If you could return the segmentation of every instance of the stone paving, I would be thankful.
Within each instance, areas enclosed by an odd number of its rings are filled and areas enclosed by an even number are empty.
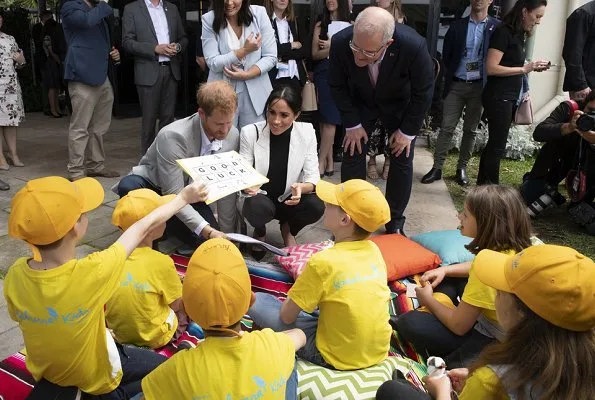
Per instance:
[[[27,114],[27,120],[19,130],[19,154],[26,166],[22,168],[11,167],[10,171],[0,171],[0,178],[11,185],[11,191],[0,191],[0,277],[4,274],[16,258],[29,255],[30,251],[26,243],[7,237],[7,222],[10,209],[10,199],[28,180],[49,175],[66,176],[68,123],[68,118],[54,119],[39,113]],[[455,209],[445,184],[441,181],[428,185],[422,185],[419,180],[432,166],[432,154],[426,149],[425,140],[421,137],[417,143],[415,152],[413,193],[406,213],[407,219],[405,230],[408,235],[440,229],[454,229],[458,224]],[[127,174],[140,158],[139,153],[140,118],[113,119],[109,133],[105,136],[106,164],[108,168],[118,170],[122,175]],[[119,179],[99,178],[106,192],[104,203],[89,215],[89,228],[84,240],[77,248],[77,256],[83,256],[99,249],[103,249],[116,240],[119,234],[117,229],[111,225],[111,216],[117,197],[109,188]],[[8,316],[2,285],[0,285],[0,360],[24,347],[18,327]],[[316,242],[330,238],[330,233],[322,227],[323,223],[319,222],[302,230],[297,238],[298,242]],[[267,240],[273,244],[281,245],[282,241],[277,224],[271,222]],[[171,240],[160,243],[161,251],[172,251],[178,244]],[[335,165],[336,174],[329,180],[336,182],[340,181],[339,164]],[[386,182],[381,179],[375,182],[384,190]],[[382,158],[378,157],[378,165],[382,165]]]

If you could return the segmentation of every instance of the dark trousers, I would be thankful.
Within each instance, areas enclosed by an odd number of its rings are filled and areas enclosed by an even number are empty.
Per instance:
[[[197,247],[205,240],[193,232],[177,217],[173,216],[166,224],[166,233],[176,237],[187,245],[193,247]],[[125,196],[129,191],[137,189],[146,188],[162,194],[160,190],[143,177],[138,175],[131,174],[123,178],[118,185],[118,195],[121,197]],[[219,226],[211,209],[205,202],[190,204],[213,228],[219,230]]]
[[[119,354],[123,373],[120,385],[112,392],[100,395],[95,395],[83,394],[81,399],[118,400],[120,399],[125,400],[134,396],[142,391],[141,384],[142,379],[161,364],[167,360],[167,357],[156,353],[150,350],[138,348],[133,346],[123,345],[117,344]],[[78,389],[75,387],[62,387],[43,379],[34,386],[34,388],[27,398],[29,400],[72,400],[76,399]]]
[[[165,126],[173,122],[175,110],[178,85],[178,81],[173,76],[169,65],[160,66],[159,75],[155,84],[151,86],[137,85],[137,89],[142,115],[141,138],[141,155],[144,155],[156,137],[155,127],[157,119],[159,119],[159,131]]]
[[[508,100],[486,99],[484,98],[483,102],[488,122],[489,139],[480,157],[477,185],[490,184],[499,184],[500,160],[506,156],[506,145],[515,109],[516,109],[515,102]]]
[[[316,222],[320,219],[324,212],[324,203],[314,194],[303,194],[300,201],[297,205],[291,206],[272,199],[262,194],[257,195],[245,199],[242,211],[243,216],[254,228],[255,235],[260,237],[265,236],[266,232],[265,225],[273,219],[279,220],[279,224],[288,223],[290,229],[290,233],[295,236],[302,229],[306,226]]]
[[[405,221],[404,213],[411,195],[414,151],[415,145],[415,139],[411,142],[409,158],[407,157],[404,150],[397,158],[391,153],[390,160],[390,167],[386,187],[386,198],[390,207],[391,213],[391,220],[386,226],[387,231],[391,234],[394,230],[403,228]],[[344,182],[351,179],[366,179],[366,164],[367,144],[364,144],[362,139],[362,153],[355,151],[352,157],[347,150],[343,154],[343,159],[341,167],[341,181]]]
[[[397,330],[404,339],[412,344],[417,351],[424,356],[437,356],[445,358],[448,368],[466,367],[475,360],[484,347],[494,342],[494,339],[485,336],[473,328],[462,337],[450,331],[437,317],[430,313],[419,311],[412,311],[399,317],[396,323]],[[458,304],[458,299],[463,293],[467,280],[462,278],[447,278],[434,290],[445,294],[452,300],[454,305]]]
[[[376,400],[395,400],[399,399],[416,400],[431,400],[432,397],[416,388],[405,379],[396,379],[384,382],[379,388],[376,394]]]

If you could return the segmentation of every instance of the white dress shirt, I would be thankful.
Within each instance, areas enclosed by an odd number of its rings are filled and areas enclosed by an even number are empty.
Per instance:
[[[286,18],[279,19],[276,15],[274,19],[277,27],[277,31],[280,44],[289,43],[293,43],[293,37],[291,31],[290,26]],[[278,66],[278,72],[276,77],[277,79],[286,77],[290,78],[297,77],[299,80],[299,74],[297,64],[295,60],[288,60],[287,65],[289,67],[283,68]]]
[[[158,44],[170,44],[169,30],[166,16],[163,3],[163,0],[160,0],[157,6],[153,5],[153,3],[149,0],[145,0],[146,5],[156,33]],[[170,61],[170,57],[162,55],[159,55],[159,62],[165,62]]]
[[[213,154],[217,152],[222,149],[223,145],[223,141],[215,139],[211,141],[207,136],[201,125],[201,145],[200,156],[208,155]],[[205,220],[200,224],[194,232],[200,237],[202,231],[209,223]]]

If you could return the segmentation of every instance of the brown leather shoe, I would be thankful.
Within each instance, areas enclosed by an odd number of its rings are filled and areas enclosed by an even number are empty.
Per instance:
[[[117,171],[104,169],[98,172],[87,172],[87,176],[90,177],[99,177],[112,178],[119,177],[120,175]]]

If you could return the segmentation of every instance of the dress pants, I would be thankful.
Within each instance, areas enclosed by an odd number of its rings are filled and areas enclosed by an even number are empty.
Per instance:
[[[506,156],[506,146],[510,128],[516,107],[514,100],[502,100],[490,98],[487,100],[484,95],[483,102],[488,121],[489,139],[481,155],[477,181],[477,185],[490,184],[499,184],[500,160]]]
[[[141,154],[144,155],[156,137],[155,126],[158,118],[159,122],[158,130],[174,121],[174,115],[175,111],[178,85],[178,81],[172,76],[170,65],[160,65],[158,79],[153,86],[137,85],[137,90],[142,114],[141,137]]]
[[[243,205],[242,214],[255,229],[255,235],[261,237],[266,234],[266,230],[265,225],[273,219],[278,219],[280,224],[289,223],[290,233],[295,236],[302,229],[306,226],[314,223],[320,219],[324,212],[324,203],[314,194],[308,194],[302,195],[300,202],[296,205],[291,206],[273,200],[263,194],[259,194],[252,197],[246,198]]]
[[[457,169],[462,169],[466,167],[472,155],[475,144],[477,132],[477,128],[480,121],[483,108],[481,99],[482,91],[482,81],[478,80],[471,83],[454,81],[443,103],[443,112],[442,123],[435,147],[433,168],[442,169],[449,150],[451,149],[454,132],[464,111],[463,137],[461,141]]]
[[[166,222],[166,233],[176,237],[190,247],[198,247],[205,239],[190,230],[177,216],[174,216]],[[129,191],[143,188],[147,188],[156,192],[161,195],[161,191],[150,182],[143,177],[138,175],[131,174],[123,178],[118,185],[118,195],[121,197],[125,196]],[[219,225],[210,207],[204,202],[190,204],[213,228],[219,230]]]
[[[390,157],[390,167],[386,187],[386,198],[390,207],[391,215],[391,220],[386,226],[388,232],[391,233],[398,229],[403,229],[405,222],[405,217],[403,214],[407,206],[411,194],[414,151],[415,145],[415,139],[411,141],[409,158],[404,150],[397,158],[393,153]],[[352,157],[348,151],[344,151],[341,169],[341,181],[344,182],[351,179],[366,179],[366,163],[367,145],[362,141],[362,153],[358,153],[356,149]]]
[[[101,172],[104,168],[105,155],[103,141],[103,135],[108,131],[111,121],[112,108],[114,99],[112,87],[107,77],[105,82],[98,86],[92,86],[81,82],[69,81],[68,88],[72,105],[72,112],[69,129],[69,138],[68,143],[69,161],[67,167],[69,178],[80,178],[85,176],[85,171],[96,173]]]

